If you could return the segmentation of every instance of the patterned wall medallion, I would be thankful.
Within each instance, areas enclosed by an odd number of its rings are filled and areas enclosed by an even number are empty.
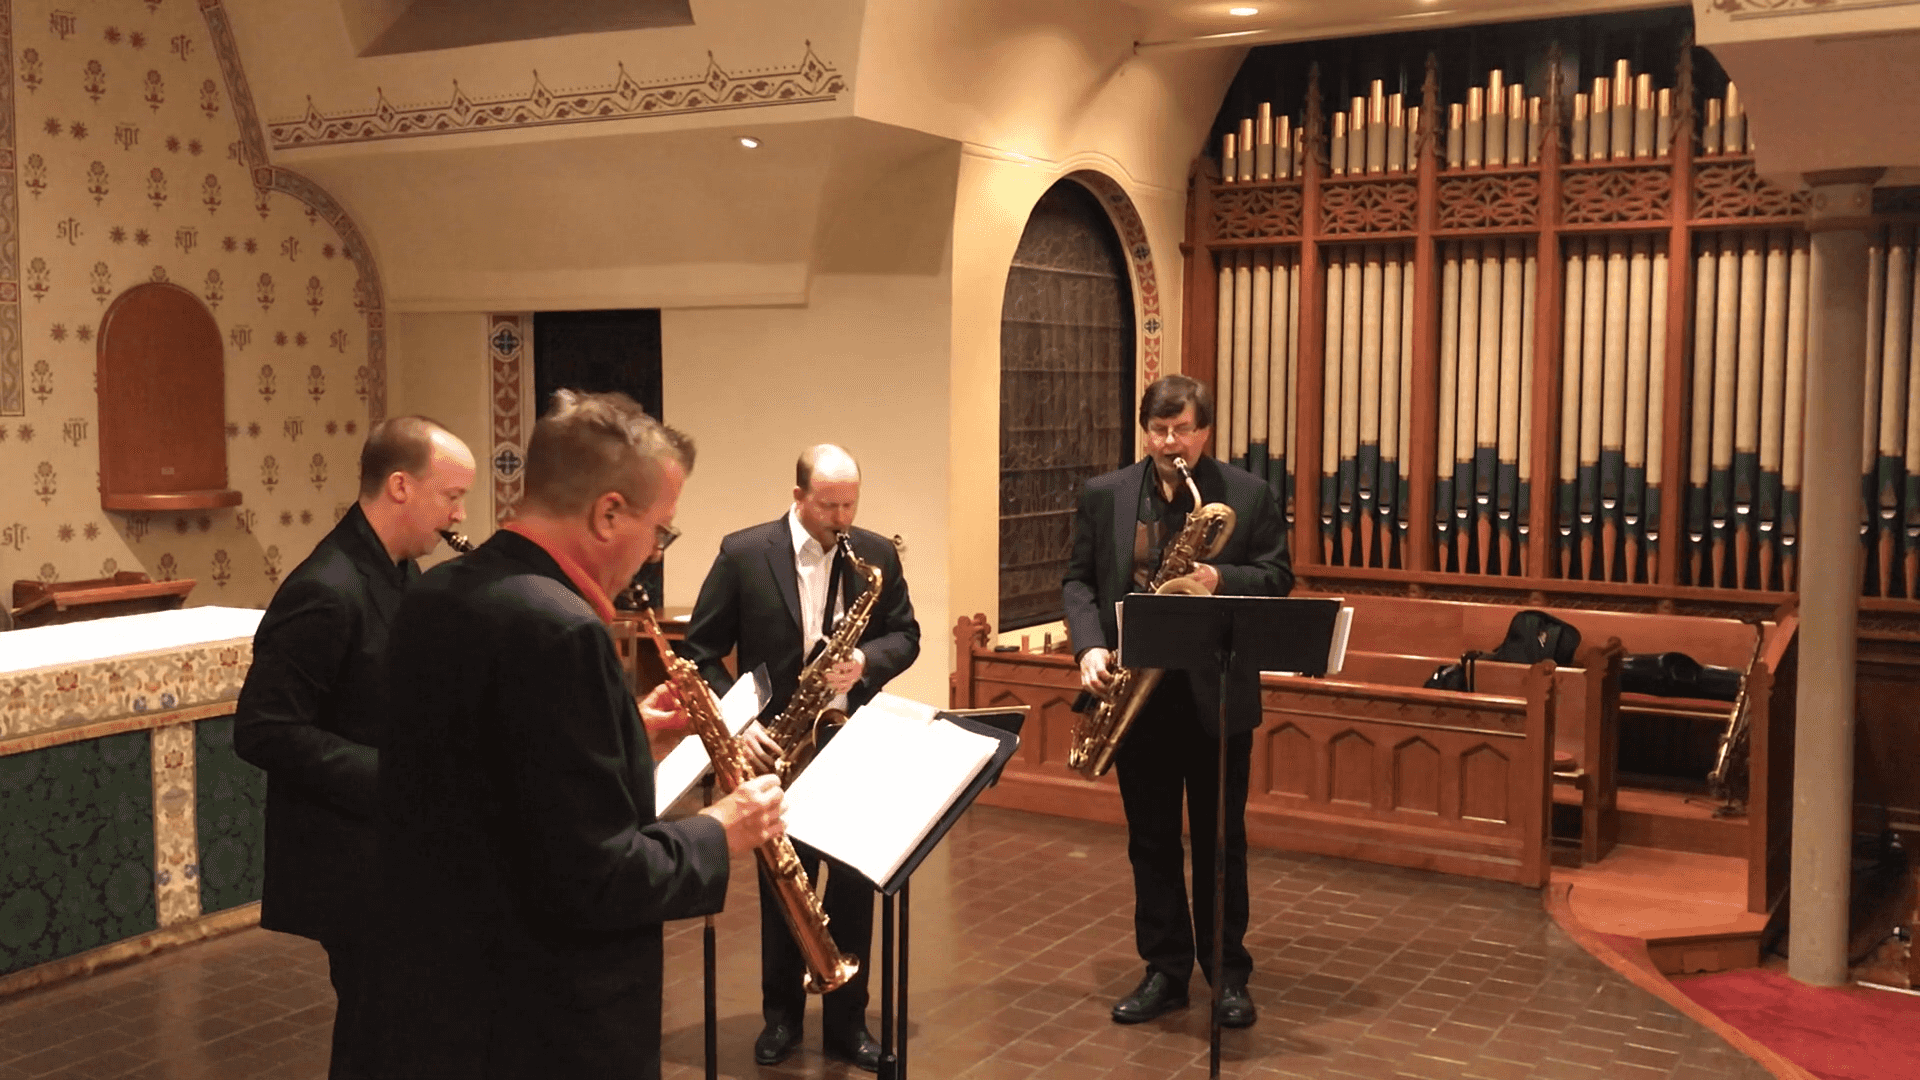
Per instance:
[[[537,403],[532,401],[531,315],[494,314],[487,319],[486,350],[492,382],[492,426],[493,440],[491,465],[496,523],[504,523],[511,515],[523,492],[526,443],[537,414]]]
[[[163,726],[151,730],[155,843],[155,886],[159,924],[163,927],[200,916],[201,910],[195,796],[195,725],[190,722]]]
[[[1090,189],[1103,203],[1128,253],[1134,280],[1142,387],[1162,374],[1162,345],[1164,326],[1152,249],[1142,220],[1131,199],[1116,181],[1102,173],[1090,170],[1079,170],[1066,177]]]

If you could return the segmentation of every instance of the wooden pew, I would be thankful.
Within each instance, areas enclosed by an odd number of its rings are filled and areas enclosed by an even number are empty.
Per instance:
[[[1521,696],[1455,692],[1274,675],[1262,679],[1263,722],[1255,741],[1247,814],[1249,842],[1262,846],[1340,856],[1541,886],[1548,875],[1551,752],[1558,687],[1551,663],[1528,672]],[[982,616],[954,628],[959,664],[953,676],[952,703],[956,708],[1022,704],[1031,708],[1020,751],[996,787],[981,797],[990,804],[1113,823],[1124,821],[1114,777],[1088,782],[1066,768],[1079,676],[1070,653],[995,649]]]
[[[1574,666],[1556,668],[1552,675],[1557,688],[1553,751],[1555,780],[1577,793],[1580,819],[1577,853],[1581,862],[1596,862],[1605,857],[1618,840],[1619,819],[1616,769],[1619,709],[1618,677],[1622,650],[1616,638],[1599,645],[1583,641]],[[1436,668],[1459,658],[1357,651],[1348,649],[1340,680],[1403,687],[1420,687]],[[1484,693],[1525,698],[1528,665],[1479,661],[1474,666],[1475,689]]]

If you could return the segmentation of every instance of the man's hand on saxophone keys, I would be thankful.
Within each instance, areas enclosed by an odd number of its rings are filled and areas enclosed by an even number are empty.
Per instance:
[[[856,647],[852,652],[849,659],[837,663],[826,673],[826,684],[836,694],[848,693],[858,682],[864,672],[865,660],[864,653]]]
[[[730,854],[738,854],[754,850],[761,845],[784,835],[784,794],[777,776],[763,775],[740,784],[734,791],[699,812],[719,821],[725,830]]]
[[[639,708],[644,726],[650,734],[670,734],[684,731],[688,722],[686,714],[669,682],[663,682],[643,698],[639,704]]]
[[[1205,588],[1209,594],[1218,594],[1220,582],[1220,575],[1217,569],[1209,564],[1197,563],[1188,576],[1195,580],[1198,584]]]
[[[738,737],[737,741],[759,773],[763,775],[776,773],[776,764],[784,751],[760,721],[756,720],[748,724]]]
[[[1082,653],[1079,662],[1082,686],[1088,691],[1097,695],[1103,696],[1107,693],[1113,677],[1112,665],[1113,657],[1110,650],[1099,647],[1092,647]]]

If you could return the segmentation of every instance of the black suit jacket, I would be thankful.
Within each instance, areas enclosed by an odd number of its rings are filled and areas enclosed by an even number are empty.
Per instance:
[[[544,548],[504,529],[470,554],[435,568],[410,589],[394,622],[389,660],[395,723],[380,774],[382,866],[386,889],[386,1069],[389,1076],[658,1076],[663,921],[720,911],[730,875],[724,828],[709,816],[657,822],[650,747],[608,630]]]
[[[1148,458],[1085,482],[1076,513],[1069,568],[1063,579],[1063,598],[1068,631],[1077,656],[1092,647],[1116,648],[1118,639],[1115,604],[1132,590],[1139,493],[1153,462]],[[1235,511],[1236,525],[1221,553],[1206,561],[1220,573],[1220,595],[1285,596],[1293,585],[1284,519],[1268,484],[1244,470],[1203,455],[1192,472],[1203,502],[1224,502]],[[1231,733],[1254,730],[1260,721],[1256,687],[1251,694],[1236,693],[1229,702],[1228,728]],[[1197,713],[1209,733],[1217,729],[1218,689],[1210,680],[1192,679],[1190,683]]]
[[[269,773],[262,927],[323,940],[346,940],[358,933],[376,895],[368,870],[375,858],[375,796],[380,747],[385,742],[383,659],[390,625],[406,582],[418,574],[414,562],[393,563],[357,502],[277,590],[255,635],[252,664],[239,697],[235,718],[235,747],[241,757]]]
[[[765,663],[771,683],[771,699],[764,716],[777,716],[795,690],[805,659],[802,653],[802,620],[792,538],[786,514],[777,520],[727,535],[701,588],[681,650],[722,695],[734,683],[721,660],[737,648],[736,669],[744,675]],[[863,705],[918,657],[920,634],[897,551],[889,539],[857,527],[851,530],[855,554],[882,569],[882,595],[858,644],[867,659],[861,680],[848,692],[849,712]],[[843,576],[842,593],[848,603],[865,592],[865,583],[850,573]]]

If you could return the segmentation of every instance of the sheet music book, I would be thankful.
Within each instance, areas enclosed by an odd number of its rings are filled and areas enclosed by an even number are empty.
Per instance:
[[[1337,614],[1330,646],[1327,670],[1327,675],[1335,675],[1342,671],[1355,609],[1349,606],[1342,606]]]
[[[701,740],[690,733],[655,767],[656,816],[664,816],[670,807],[694,787],[709,770],[710,758]],[[737,737],[762,711],[770,697],[770,681],[762,665],[748,677],[738,679],[726,695],[717,702],[717,709],[730,734]]]
[[[1329,677],[1339,674],[1344,666],[1344,660],[1348,645],[1354,612],[1353,607],[1344,605],[1337,611],[1330,641],[1327,666],[1325,675]],[[1262,674],[1297,675],[1301,673],[1276,671]]]
[[[877,884],[886,884],[999,749],[999,741],[938,717],[935,708],[882,692],[855,713],[787,791],[787,833],[850,866]]]

